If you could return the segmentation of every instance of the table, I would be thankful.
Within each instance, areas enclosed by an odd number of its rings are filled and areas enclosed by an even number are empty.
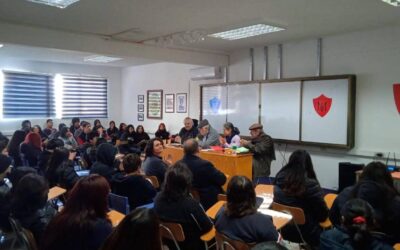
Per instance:
[[[109,218],[111,221],[113,227],[119,226],[117,225],[124,219],[125,215],[117,211],[113,210],[112,210],[107,213],[107,214]]]
[[[244,154],[231,155],[225,154],[220,151],[207,151],[201,150],[199,156],[203,159],[210,161],[216,168],[225,174],[230,177],[237,175],[243,175],[247,177],[252,181],[252,154],[248,153]],[[182,159],[184,155],[183,148],[167,145],[164,150],[162,154],[164,160],[170,159],[174,163]]]
[[[51,200],[56,198],[66,193],[67,190],[57,186],[54,187],[50,189],[49,190],[48,196],[48,200]]]

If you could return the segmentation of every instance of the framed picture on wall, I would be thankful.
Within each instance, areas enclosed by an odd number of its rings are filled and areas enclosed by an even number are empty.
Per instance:
[[[179,113],[187,113],[187,93],[177,93],[176,96],[176,112]]]
[[[138,95],[138,103],[144,103],[144,95]]]
[[[147,93],[147,118],[150,119],[162,119],[163,105],[163,90],[148,90]]]
[[[138,121],[144,121],[144,113],[138,113],[138,118],[137,116]]]
[[[144,112],[144,104],[138,104],[138,112]]]
[[[175,95],[173,94],[165,94],[165,113],[174,113],[175,109]]]

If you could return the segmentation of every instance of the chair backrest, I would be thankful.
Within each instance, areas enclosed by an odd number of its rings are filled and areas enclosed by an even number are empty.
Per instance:
[[[271,204],[271,208],[274,210],[282,212],[289,214],[293,216],[293,222],[297,224],[297,225],[301,225],[305,224],[305,217],[303,209],[302,209],[298,207],[294,207],[281,204],[274,202]]]
[[[109,206],[110,208],[115,210],[126,215],[129,214],[130,210],[129,202],[128,197],[116,195],[117,194],[110,193],[109,196]]]
[[[37,244],[35,239],[32,233],[28,230],[24,228],[20,225],[19,221],[11,217],[9,217],[9,221],[13,231],[16,237],[18,242],[26,248],[24,249],[31,250],[38,250]]]
[[[217,243],[217,249],[230,250],[250,250],[252,246],[256,245],[252,243],[248,244],[244,242],[232,239],[222,233],[219,233],[217,230],[215,238]]]
[[[227,195],[225,194],[218,194],[217,199],[219,201],[227,201]]]
[[[197,190],[194,188],[192,188],[190,192],[194,200],[198,201],[199,203],[200,201],[200,196],[198,190]]]
[[[184,232],[182,226],[178,223],[165,222],[161,222],[160,225],[160,234],[162,239],[168,239],[173,241],[175,245],[176,249],[180,250],[179,243],[177,242],[182,242],[186,239],[185,238]]]
[[[328,208],[331,209],[332,206],[337,196],[337,194],[329,193],[330,194],[326,194],[324,197],[324,199]]]
[[[146,179],[152,184],[155,189],[158,189],[160,186],[158,180],[156,176],[145,176]]]
[[[255,188],[257,194],[265,193],[269,194],[273,194],[274,189],[274,185],[262,184],[258,184]]]

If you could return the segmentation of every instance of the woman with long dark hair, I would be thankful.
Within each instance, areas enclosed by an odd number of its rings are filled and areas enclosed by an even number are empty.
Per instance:
[[[117,227],[104,244],[101,250],[130,250],[134,249],[143,250],[161,250],[161,246],[159,224],[159,220],[153,209],[149,209],[143,208],[138,208],[133,211],[122,220]]]
[[[129,144],[136,144],[135,138],[136,134],[134,126],[131,124],[129,124],[124,131],[124,132],[121,137],[121,141],[127,142]]]
[[[115,146],[116,143],[116,140],[120,138],[119,133],[119,131],[117,127],[116,126],[114,121],[110,121],[109,123],[109,127],[106,131],[108,136],[111,138],[112,142]]]
[[[341,211],[341,226],[335,228],[324,232],[321,235],[321,242],[319,250],[344,249],[364,250],[375,249],[388,250],[393,248],[392,246],[384,241],[384,235],[380,233],[374,232],[375,228],[374,219],[374,210],[368,202],[360,199],[352,199],[345,203]]]
[[[79,179],[79,177],[76,173],[74,169],[74,164],[73,160],[75,160],[76,152],[71,151],[64,147],[56,148],[50,158],[46,171],[46,178],[48,179],[50,187],[58,185],[68,190],[72,189],[72,188]]]
[[[136,129],[135,142],[141,150],[142,152],[145,148],[147,143],[150,139],[149,135],[145,132],[144,127],[142,125],[138,125]]]
[[[23,158],[28,166],[34,167],[38,167],[38,158],[42,151],[42,143],[40,135],[36,133],[32,132],[31,132],[26,135],[24,142],[21,144],[20,149],[22,155],[23,153]]]
[[[298,150],[293,152],[288,162],[278,173],[275,178],[274,195],[274,201],[281,204],[302,208],[305,214],[306,222],[304,225],[299,226],[303,236],[306,242],[313,247],[317,247],[319,243],[319,239],[322,229],[319,225],[319,223],[325,221],[328,215],[328,209],[324,200],[324,194],[315,176],[311,160],[311,158],[307,152],[303,150]],[[298,242],[300,241],[298,232],[294,226],[288,225],[283,228],[282,231],[283,238],[293,241]]]
[[[48,205],[47,201],[49,189],[46,181],[43,177],[33,173],[29,173],[21,178],[12,190],[11,201],[11,217],[18,220],[22,226],[32,232],[37,242],[40,242],[44,237],[44,231],[47,225],[57,212],[55,209]]]
[[[163,143],[163,141],[159,138],[154,138],[150,140],[149,140],[146,146],[145,151],[145,159],[142,166],[146,175],[149,176],[156,176],[160,185],[163,183],[164,179],[165,173],[170,163],[163,160],[162,157],[162,153],[164,148]]]
[[[170,138],[170,134],[166,129],[166,127],[164,123],[160,123],[158,127],[158,129],[155,134],[155,137],[162,139],[162,140],[166,140]]]
[[[119,126],[118,131],[119,129],[119,138],[121,139],[122,136],[126,131],[127,126],[126,123],[120,123]]]
[[[15,168],[16,167],[21,166],[23,166],[22,160],[20,156],[20,144],[25,140],[26,132],[22,130],[16,130],[13,135],[8,145],[8,149],[9,157],[10,155],[13,159]]]
[[[355,185],[344,189],[335,200],[330,211],[330,221],[336,226],[340,226],[341,222],[341,217],[340,212],[345,203],[349,200],[355,198],[359,198],[368,202],[373,208],[375,212],[376,230],[386,234],[388,242],[393,243],[400,242],[400,230],[398,230],[398,226],[400,223],[400,197],[394,186],[392,177],[385,164],[378,162],[370,162],[363,170],[358,183]]]
[[[239,137],[240,132],[238,128],[234,126],[231,122],[228,122],[223,125],[223,129],[224,137],[220,137],[220,143],[225,147],[230,147],[235,146],[239,147],[240,145],[240,135]]]
[[[192,249],[190,250],[204,249],[204,243],[200,240],[200,236],[211,230],[213,225],[198,201],[193,199],[190,193],[192,182],[192,176],[191,172],[184,163],[178,162],[167,171],[165,179],[165,183],[161,191],[155,200],[154,208],[161,221],[178,223],[182,226],[185,236],[185,242],[180,243],[181,249]]]
[[[64,143],[64,147],[66,147],[68,149],[76,149],[78,146],[78,144],[73,135],[70,131],[68,127],[64,126],[66,127],[62,127],[59,132],[60,132],[60,134],[58,138],[62,140]]]
[[[279,236],[273,224],[271,216],[259,213],[256,206],[256,196],[252,181],[244,176],[234,176],[228,184],[227,191],[227,205],[217,213],[215,226],[217,230],[232,239],[246,242],[247,243],[258,243],[266,241],[277,241]]]
[[[72,249],[77,250],[98,250],[112,231],[112,226],[107,216],[108,208],[108,204],[107,200],[110,191],[110,187],[107,181],[104,177],[97,175],[90,175],[79,180],[70,192],[69,196],[64,208],[49,224],[45,233],[46,236],[43,241],[41,250],[68,250]]]

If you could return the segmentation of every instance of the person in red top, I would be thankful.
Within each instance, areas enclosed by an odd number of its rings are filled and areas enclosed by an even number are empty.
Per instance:
[[[93,139],[91,125],[89,122],[82,122],[82,133],[76,138],[79,145],[90,144],[92,141],[92,137]]]

